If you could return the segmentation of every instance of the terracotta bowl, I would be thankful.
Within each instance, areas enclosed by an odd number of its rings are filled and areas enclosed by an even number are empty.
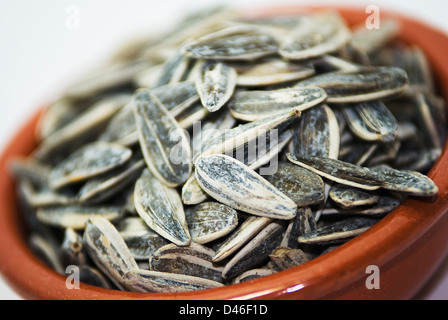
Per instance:
[[[40,111],[16,135],[1,156],[0,163],[0,271],[10,287],[25,299],[185,299],[284,299],[411,299],[436,270],[448,252],[448,155],[445,148],[440,159],[429,174],[440,190],[437,198],[432,200],[408,199],[399,207],[366,232],[329,253],[304,264],[276,274],[241,284],[197,292],[173,294],[142,294],[108,290],[82,284],[80,289],[67,290],[65,283],[66,279],[43,264],[32,254],[26,243],[26,235],[16,201],[14,182],[7,169],[9,161],[16,156],[27,155],[37,146],[34,136],[34,130]],[[408,43],[417,45],[425,51],[434,70],[440,93],[448,100],[448,36],[417,21],[392,13],[381,12],[381,17],[392,16],[402,21],[403,28],[400,38]],[[336,8],[350,24],[363,23],[367,17],[364,8]],[[371,265],[378,265],[380,273],[380,289],[367,289],[366,280],[369,275],[365,269]],[[267,15],[302,13],[303,7],[282,7],[257,10],[252,13]]]

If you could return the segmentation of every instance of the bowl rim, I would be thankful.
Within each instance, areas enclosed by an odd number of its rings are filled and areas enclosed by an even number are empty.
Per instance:
[[[0,250],[0,272],[8,284],[20,295],[26,299],[120,299],[181,300],[266,299],[283,298],[293,295],[309,299],[320,299],[328,293],[344,287],[365,276],[366,262],[371,261],[370,256],[375,256],[376,265],[383,265],[391,260],[420,238],[444,216],[448,210],[448,183],[443,180],[448,164],[447,143],[439,159],[428,175],[439,187],[438,197],[434,199],[408,199],[402,204],[367,231],[330,252],[299,266],[258,279],[225,287],[194,292],[155,294],[146,294],[104,289],[81,283],[81,290],[67,290],[65,285],[66,277],[55,272],[39,261],[31,252],[22,236],[23,231],[15,202],[9,199],[14,199],[14,182],[7,169],[9,161],[15,156],[29,154],[37,144],[34,134],[34,129],[44,108],[41,108],[18,132],[4,150],[0,159],[0,217],[4,221],[0,225],[0,242],[8,249]],[[448,101],[448,63],[444,63],[444,52],[448,52],[448,36],[442,32],[421,22],[391,11],[381,10],[382,17],[393,17],[398,19],[408,28],[403,28],[400,38],[411,43],[417,44],[425,51],[438,79],[438,83],[446,101]],[[249,11],[253,14],[263,15],[296,14],[306,11],[329,9],[337,10],[351,25],[365,16],[365,8],[359,7],[324,6],[276,6],[259,8]],[[427,51],[429,41],[434,41],[438,50]]]

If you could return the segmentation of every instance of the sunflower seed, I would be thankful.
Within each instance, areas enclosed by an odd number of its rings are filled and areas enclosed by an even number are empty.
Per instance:
[[[142,160],[140,160],[129,164],[129,165],[117,172],[115,171],[98,178],[91,179],[81,188],[78,194],[79,203],[99,203],[109,198],[122,190],[133,181],[135,181],[140,175],[146,163]]]
[[[358,189],[341,185],[333,185],[331,189],[329,194],[332,200],[340,206],[340,207],[345,209],[352,208],[359,206],[370,205],[377,203],[380,197],[378,194],[373,193],[369,193],[365,191]]]
[[[210,61],[203,61],[200,67],[199,76],[196,82],[196,87],[203,106],[210,112],[215,112],[221,108],[232,96],[236,85],[237,77],[236,71],[230,66],[222,62]]]
[[[261,216],[279,219],[290,219],[294,217],[297,206],[294,202],[251,169],[231,157],[225,155],[199,156],[196,166],[196,177],[202,189],[207,192],[210,196],[222,203],[226,204],[235,209]]]
[[[213,262],[218,262],[223,260],[231,255],[235,252],[252,238],[266,226],[274,220],[269,218],[261,217],[251,216],[240,225],[226,240],[219,248],[216,252],[213,258]]]
[[[327,157],[337,159],[339,153],[340,143],[340,139],[338,121],[333,111],[326,105],[320,105],[303,112],[302,116],[294,130],[293,147],[293,153],[305,154],[311,156],[316,156]]]
[[[228,60],[252,60],[266,56],[272,55],[276,53],[278,48],[278,43],[274,36],[268,33],[266,29],[242,26],[236,26],[224,29],[199,38],[190,42],[185,44],[182,48],[183,54],[194,58],[201,59]]]
[[[328,103],[352,103],[359,102],[382,99],[398,94],[404,91],[408,84],[408,80],[407,75],[404,70],[394,67],[364,67],[354,72],[340,71],[321,74],[299,82],[295,87],[317,86],[323,88],[328,95],[327,100]]]
[[[153,253],[152,257],[159,257],[170,254],[175,255],[177,254],[193,256],[207,261],[212,262],[212,259],[216,252],[212,249],[203,245],[195,243],[196,242],[192,242],[187,246],[180,247],[174,244],[168,244],[160,248],[155,252]]]
[[[222,283],[198,277],[161,272],[138,269],[133,269],[124,274],[122,281],[124,286],[130,291],[148,293],[157,293],[182,292],[195,291],[221,287],[224,286]]]
[[[347,241],[354,237],[359,235],[366,231],[375,224],[379,220],[371,218],[351,218],[336,222],[320,228],[316,229],[316,230],[301,236],[297,239],[299,243],[312,244],[329,244],[342,243]]]
[[[49,158],[55,153],[68,148],[79,147],[79,144],[90,139],[114,116],[123,108],[128,104],[131,99],[131,94],[118,94],[101,100],[91,106],[72,121],[58,130],[57,130],[45,139],[35,152],[35,157],[38,159],[45,159]]]
[[[374,204],[369,206],[363,207],[348,208],[334,207],[328,207],[323,210],[322,215],[326,216],[333,215],[344,215],[342,216],[350,215],[354,215],[358,216],[363,215],[379,216],[383,216],[389,213],[399,206],[404,199],[400,199],[395,196],[385,195],[380,195],[378,201]]]
[[[84,232],[84,242],[89,255],[97,267],[119,288],[124,289],[122,282],[122,276],[131,270],[139,268],[131,253],[115,227],[107,220],[101,218],[89,219]]]
[[[81,182],[109,171],[127,162],[132,157],[132,151],[125,147],[119,145],[103,142],[94,142],[81,148],[72,154],[65,160],[53,168],[49,176],[49,184],[54,189],[59,189],[63,187],[74,183]]]
[[[294,60],[301,60],[308,59],[336,51],[342,47],[350,38],[351,34],[343,19],[335,12],[322,12],[302,21],[290,34],[282,43],[278,53],[287,59]]]
[[[297,238],[302,235],[306,234],[313,231],[317,229],[317,224],[312,210],[308,206],[303,208],[299,208],[296,217],[292,220],[289,223],[281,244],[279,245],[284,247],[288,247],[292,249],[300,249],[304,251],[308,254],[311,252],[310,248],[305,245],[297,243]]]
[[[438,188],[430,178],[418,172],[398,170],[386,167],[387,166],[381,166],[370,169],[381,177],[380,179],[383,188],[394,191],[404,192],[410,195],[426,197],[435,196],[438,192]]]
[[[170,84],[162,86],[152,89],[152,94],[156,96],[159,100],[166,108],[173,117],[176,117],[197,102],[198,102],[199,98],[195,85],[194,81],[182,81],[174,84]]]
[[[133,109],[133,104],[134,103],[130,102],[113,117],[104,131],[97,140],[119,144],[125,146],[131,146],[138,143],[138,137],[136,129],[135,119]]]
[[[283,89],[268,91],[244,91],[236,93],[230,104],[230,111],[235,118],[245,121],[253,121],[265,119],[287,111],[303,111],[316,105],[322,102],[326,99],[326,94],[324,90],[316,87],[307,87],[305,88]]]
[[[219,238],[231,232],[238,225],[238,216],[235,210],[225,205],[215,202],[205,202],[190,208],[186,209],[186,217],[190,233],[193,241],[196,243],[202,244],[210,242]]]
[[[79,265],[79,270],[80,282],[88,284],[94,286],[106,289],[112,289],[112,287],[107,278],[98,270],[88,265],[81,265],[80,267]]]
[[[185,183],[182,188],[182,202],[186,205],[195,205],[203,202],[206,201],[209,196],[208,195],[201,187],[198,182],[196,178],[196,175],[193,173],[190,177]]]
[[[10,171],[15,178],[20,180],[24,179],[30,181],[33,185],[40,186],[47,186],[48,182],[48,177],[50,174],[52,168],[48,165],[35,160],[29,159],[23,159],[16,158],[11,162],[10,167]]]
[[[32,252],[38,256],[40,260],[49,266],[54,270],[60,274],[64,274],[65,271],[59,259],[57,252],[48,240],[41,235],[34,233],[29,237],[29,244],[31,248]]]
[[[277,171],[274,175],[266,176],[266,180],[296,203],[298,207],[303,207],[314,204],[317,204],[324,200],[324,184],[321,178],[316,174],[306,169],[300,167],[291,163],[279,163]]]
[[[227,279],[231,279],[252,268],[268,258],[270,253],[280,244],[282,235],[286,228],[281,223],[273,222],[268,225],[254,238],[239,251],[226,265],[222,274],[223,278]]]
[[[330,180],[343,184],[367,190],[375,190],[381,188],[381,182],[379,182],[379,176],[376,172],[364,167],[357,166],[344,161],[320,157],[313,157],[297,154],[287,154],[287,158],[293,163],[301,166],[318,174]]]
[[[64,206],[65,207],[50,207],[38,209],[37,214],[37,218],[43,223],[62,228],[71,228],[77,230],[84,229],[88,220],[91,218],[100,217],[106,220],[115,220],[121,217],[123,213],[121,207],[104,207],[106,206],[97,207]]]
[[[122,221],[118,229],[122,238],[125,242],[133,256],[135,260],[148,260],[155,251],[169,243],[168,241],[155,232],[151,230],[141,218],[133,217]]]
[[[233,280],[232,283],[235,284],[241,283],[252,280],[271,275],[275,273],[276,273],[276,271],[269,269],[265,269],[259,268],[261,269],[253,269],[245,272],[240,275]]]
[[[250,87],[256,87],[280,84],[293,81],[297,81],[306,78],[315,74],[315,70],[311,64],[294,64],[278,59],[274,59],[254,65],[253,67],[238,74],[237,81],[237,86]]]
[[[286,247],[277,247],[269,256],[271,262],[276,270],[279,271],[285,270],[304,263],[309,260],[306,254],[300,249],[293,249]]]
[[[189,61],[189,58],[184,56],[179,52],[177,52],[173,55],[164,63],[158,79],[155,84],[153,88],[155,88],[169,84],[174,84],[181,81],[187,69]]]
[[[134,97],[134,108],[140,144],[146,163],[154,175],[161,181],[168,186],[175,187],[185,182],[191,174],[192,167],[190,162],[191,160],[191,152],[189,142],[184,133],[172,116],[168,112],[164,106],[153,96],[149,90],[144,89],[140,89]],[[182,153],[181,159],[175,159],[171,156],[179,146]],[[170,138],[174,131],[179,141]],[[172,157],[175,161],[173,163]]]
[[[87,264],[87,257],[84,248],[83,240],[82,236],[70,228],[65,229],[63,241],[60,248],[59,255],[64,266],[74,265],[79,266]]]
[[[31,206],[29,207],[37,208],[55,206],[69,205],[73,205],[77,203],[75,195],[71,194],[68,192],[56,191],[46,186],[37,189],[29,180],[25,179],[21,179],[18,188],[28,204]]]
[[[215,138],[208,140],[203,147],[202,150],[201,156],[206,156],[216,154],[222,154],[231,152],[244,144],[255,140],[261,136],[266,136],[266,133],[272,129],[276,129],[280,132],[300,116],[300,111],[295,110],[291,112],[290,111],[279,113],[269,118],[267,118],[240,125],[219,135]],[[198,159],[196,159],[195,164],[197,163]]]
[[[209,261],[200,258],[196,256],[192,256],[187,254],[163,254],[165,255],[150,258],[150,270],[153,271],[163,272],[179,274],[203,278],[219,282],[222,282],[222,275],[223,267],[216,266]]]
[[[353,133],[362,139],[369,141],[381,141],[385,143],[390,143],[394,141],[396,137],[399,125],[398,122],[393,115],[381,101],[373,101],[346,107],[343,110],[344,114],[347,119],[347,122]]]
[[[152,173],[146,168],[136,183],[134,199],[136,209],[140,217],[147,223],[150,228],[168,240],[173,242],[181,246],[185,246],[189,244],[191,240],[180,195],[176,189],[170,188],[163,184],[151,174]]]

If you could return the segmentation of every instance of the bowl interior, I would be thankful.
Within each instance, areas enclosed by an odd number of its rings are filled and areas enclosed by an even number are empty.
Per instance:
[[[29,155],[38,144],[33,135],[41,110],[18,132],[0,159],[0,220],[0,241],[4,248],[0,252],[0,269],[6,281],[24,298],[41,299],[196,299],[307,298],[311,299],[325,297],[352,284],[365,276],[365,267],[370,264],[385,265],[403,252],[420,238],[439,221],[444,217],[447,210],[448,182],[446,170],[448,159],[445,148],[440,159],[428,175],[439,187],[440,191],[437,199],[409,199],[399,207],[366,232],[329,253],[296,267],[270,276],[240,284],[202,291],[171,294],[145,294],[108,290],[83,284],[79,290],[68,290],[65,284],[66,278],[49,269],[32,254],[27,245],[19,208],[16,201],[14,181],[8,172],[8,163],[13,157]],[[382,17],[390,16],[398,19],[402,22],[403,30],[399,37],[403,41],[419,46],[426,53],[434,71],[440,94],[448,101],[448,60],[443,56],[448,50],[448,38],[442,33],[411,19],[389,12],[382,12]],[[364,22],[367,16],[364,8],[336,8],[350,25]],[[278,7],[253,10],[250,14],[269,15],[294,14],[303,12],[304,8],[296,7]],[[317,10],[322,8],[308,8],[305,10]]]

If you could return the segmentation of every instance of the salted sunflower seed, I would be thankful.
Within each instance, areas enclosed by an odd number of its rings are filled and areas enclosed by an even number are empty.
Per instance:
[[[75,147],[79,147],[81,143],[88,141],[113,117],[123,108],[128,104],[132,97],[130,94],[117,94],[105,98],[95,103],[67,124],[54,132],[42,142],[35,152],[34,158],[47,160],[54,154],[67,149]]]
[[[176,117],[197,102],[198,102],[199,98],[195,84],[193,81],[183,81],[172,84],[169,84],[155,88],[151,90],[152,94],[156,96],[162,104],[163,104],[173,117]]]
[[[370,169],[381,177],[380,179],[383,188],[394,191],[397,191],[409,194],[409,195],[425,197],[435,196],[438,192],[438,188],[430,178],[418,172],[393,169],[385,166],[381,166]]]
[[[186,205],[196,205],[205,201],[206,201],[209,196],[208,195],[201,187],[198,182],[196,178],[196,175],[193,173],[190,177],[185,183],[182,188],[182,192],[181,194],[182,198],[182,202]]]
[[[299,82],[295,87],[317,86],[323,88],[326,92],[328,96],[326,101],[329,103],[353,103],[366,101],[383,99],[403,92],[406,88],[408,84],[408,80],[406,72],[400,68],[392,67],[363,67],[356,71],[341,71],[324,73]]]
[[[231,67],[223,62],[215,61],[203,61],[199,68],[199,75],[196,81],[196,87],[203,106],[210,112],[215,112],[221,108],[232,96],[237,83],[237,72]]]
[[[308,261],[309,259],[305,253],[300,249],[293,249],[286,247],[280,247],[275,248],[269,256],[271,262],[275,269],[275,270],[280,271],[288,269],[304,263]]]
[[[61,246],[60,245],[59,255],[64,266],[75,265],[79,266],[87,264],[87,257],[84,248],[83,240],[82,235],[79,234],[74,230],[70,228],[66,228]]]
[[[20,180],[22,179],[30,181],[33,185],[40,186],[48,186],[48,177],[52,169],[51,166],[32,159],[22,159],[16,158],[11,162],[10,167],[10,171],[15,178]]]
[[[109,171],[127,162],[132,157],[132,151],[125,147],[115,144],[103,142],[94,142],[79,149],[72,154],[65,160],[60,163],[53,168],[48,178],[50,186],[54,189],[59,189],[63,187],[74,183],[81,182]]]
[[[242,246],[250,240],[266,226],[273,221],[273,219],[262,217],[251,216],[246,219],[220,246],[213,257],[213,262],[218,262],[223,260],[228,257],[234,253]]]
[[[265,137],[268,131],[277,130],[277,133],[282,131],[298,118],[300,116],[301,112],[297,110],[291,111],[293,112],[288,111],[277,114],[271,117],[240,125],[232,129],[228,130],[214,138],[207,141],[204,146],[200,155],[205,156],[216,154],[226,154],[233,151],[239,147],[243,146],[244,144],[257,139],[262,136]],[[196,158],[195,165],[197,160]]]
[[[297,239],[299,243],[310,244],[327,244],[342,243],[347,241],[354,237],[359,235],[366,231],[371,227],[378,222],[378,219],[370,218],[358,217],[356,218],[351,218],[339,221],[317,229],[316,230],[301,236]]]
[[[398,127],[399,127],[398,122],[392,113],[388,109],[385,104],[380,101],[372,101],[359,104],[348,106],[343,109],[343,113],[347,119],[347,122],[353,133],[362,139],[369,141],[381,141],[385,143],[390,143],[394,141],[397,135]]]
[[[36,233],[32,233],[29,239],[29,244],[33,253],[40,258],[42,262],[43,262],[49,266],[54,270],[60,274],[64,274],[65,272],[57,253],[55,249],[48,240],[41,235]]]
[[[195,243],[204,244],[220,238],[235,229],[238,223],[238,215],[236,210],[217,202],[205,202],[186,209],[186,217],[188,226],[192,239]]]
[[[326,216],[333,215],[341,215],[370,216],[382,216],[389,213],[399,206],[405,198],[400,199],[399,197],[387,195],[380,195],[378,201],[374,204],[362,207],[349,208],[333,207],[328,207],[323,210],[322,215]]]
[[[133,109],[133,105],[132,101],[123,108],[111,119],[106,128],[97,140],[108,142],[115,143],[125,146],[131,146],[138,143],[138,137],[136,129],[135,119]]]
[[[371,193],[358,189],[341,185],[333,185],[331,189],[329,194],[331,199],[339,206],[345,209],[368,205],[372,205],[377,203],[380,197],[377,193]]]
[[[169,84],[173,84],[181,81],[187,69],[189,61],[189,58],[184,56],[179,52],[177,51],[169,58],[164,62],[163,66],[158,79],[153,87],[155,88]]]
[[[351,34],[343,19],[336,12],[322,12],[300,22],[295,29],[291,31],[281,44],[279,51],[280,55],[289,60],[304,60],[323,55],[328,53],[337,51],[349,41]]]
[[[237,81],[237,86],[248,87],[257,87],[280,84],[303,79],[311,76],[315,74],[315,70],[311,64],[296,64],[278,59],[272,59],[258,64],[257,64],[238,74]]]
[[[134,269],[138,269],[138,266],[131,253],[115,227],[107,220],[100,218],[97,218],[88,220],[84,233],[84,242],[89,255],[96,265],[114,284],[123,289],[125,288],[122,284],[122,276],[129,271]]]
[[[285,230],[285,228],[281,223],[273,222],[267,226],[254,238],[241,249],[226,265],[223,271],[222,275],[224,279],[231,279],[252,268],[267,259],[269,255],[281,242],[282,234]]]
[[[274,270],[265,268],[258,268],[260,269],[255,269],[249,270],[243,273],[234,279],[232,282],[234,284],[242,283],[248,281],[271,275],[277,273]]]
[[[166,109],[150,91],[146,89],[140,89],[134,97],[134,109],[140,144],[145,160],[149,168],[158,179],[168,186],[175,187],[185,182],[191,174],[192,167],[191,162],[191,153],[189,141],[175,119],[170,115]],[[176,151],[182,153],[180,160],[178,155],[172,156]],[[176,139],[171,139],[174,131],[176,135]]]
[[[118,228],[121,236],[125,242],[133,256],[137,261],[144,260],[148,260],[152,255],[155,252],[160,248],[168,244],[169,242],[158,234],[149,228],[145,222],[140,217],[131,217],[122,221]]]
[[[291,163],[280,163],[275,174],[274,175],[266,176],[265,179],[280,191],[296,203],[298,207],[303,207],[319,203],[324,200],[324,183],[320,177],[320,176],[308,170]]]
[[[89,180],[80,190],[78,194],[78,200],[82,203],[100,203],[106,199],[108,199],[122,190],[129,184],[137,179],[140,175],[145,166],[145,162],[143,160],[139,160],[122,169],[118,172],[112,172],[101,177]]]
[[[47,186],[36,188],[30,180],[24,179],[22,178],[18,184],[18,188],[23,197],[25,197],[26,201],[30,206],[34,208],[38,208],[54,206],[73,205],[77,203],[76,196],[70,192],[66,191],[56,191],[52,189]]]
[[[244,26],[234,26],[204,36],[185,44],[182,48],[183,54],[194,58],[201,59],[228,60],[252,60],[266,56],[272,55],[276,53],[278,49],[278,44],[276,39],[264,29]]]
[[[107,289],[112,289],[112,286],[109,281],[104,275],[102,272],[95,268],[91,266],[87,265],[81,265],[80,267],[79,265],[79,270],[80,282],[83,283],[102,288]]]
[[[37,218],[43,223],[62,228],[71,228],[77,230],[84,229],[88,220],[96,217],[100,217],[106,220],[115,220],[121,217],[123,213],[121,207],[110,207],[102,206],[94,207],[72,206],[57,207],[49,207],[38,209],[37,213]]]
[[[293,146],[292,147],[293,153],[305,154],[311,156],[316,156],[327,157],[337,159],[340,147],[340,138],[338,121],[334,112],[327,105],[323,104],[304,111],[294,130]]]
[[[218,282],[222,282],[222,275],[223,267],[215,265],[210,261],[194,256],[186,254],[165,254],[161,256],[154,256],[150,258],[150,270],[153,271],[164,272],[192,276],[208,279]]]
[[[299,209],[295,218],[289,222],[281,243],[280,246],[287,247],[294,249],[301,249],[308,253],[310,251],[308,247],[297,242],[297,238],[302,235],[306,234],[313,231],[317,228],[317,223],[313,212],[310,207],[297,208]]]
[[[202,189],[207,192],[210,196],[222,203],[226,204],[235,209],[261,216],[279,219],[289,219],[294,218],[297,205],[290,199],[251,169],[240,162],[226,155],[199,156],[196,166],[196,177]]]
[[[328,179],[342,184],[369,190],[378,190],[381,186],[381,182],[379,182],[379,174],[365,167],[357,166],[350,163],[339,160],[321,157],[314,157],[298,154],[293,154],[289,153],[287,156],[288,160],[295,164],[299,165],[318,174],[319,175]]]
[[[258,90],[250,91],[243,91],[236,93],[230,102],[230,111],[235,118],[245,121],[255,121],[265,119],[287,111],[304,111],[324,101],[327,95],[323,89],[311,86],[304,88],[282,89],[267,91]]]
[[[192,256],[211,262],[214,255],[215,255],[215,251],[207,246],[203,245],[193,242],[191,242],[190,245],[181,247],[171,243],[164,246],[160,248],[155,252],[153,253],[152,257],[159,257],[170,254],[175,254],[173,255],[179,254]]]
[[[124,286],[130,291],[148,293],[162,293],[183,292],[203,290],[221,287],[224,286],[222,283],[203,278],[177,274],[137,269],[133,269],[124,274],[122,281]]]
[[[136,209],[140,217],[147,223],[150,228],[168,240],[173,242],[181,246],[186,246],[191,242],[191,238],[188,229],[183,205],[179,194],[176,189],[170,188],[163,184],[146,168],[136,183],[134,199]]]

